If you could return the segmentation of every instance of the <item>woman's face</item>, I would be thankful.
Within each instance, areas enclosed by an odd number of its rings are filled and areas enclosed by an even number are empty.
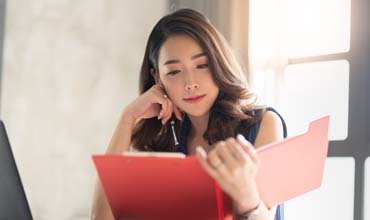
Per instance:
[[[208,66],[208,58],[201,47],[197,42],[187,35],[176,35],[168,38],[161,47],[159,53],[158,66],[160,79],[168,95],[177,107],[181,110],[192,116],[202,116],[208,113],[217,97],[219,90],[212,77],[212,74]]]

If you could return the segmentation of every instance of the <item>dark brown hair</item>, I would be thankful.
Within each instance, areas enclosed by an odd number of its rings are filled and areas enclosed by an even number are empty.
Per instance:
[[[144,57],[140,73],[139,86],[139,93],[143,93],[155,85],[155,80],[149,71],[153,67],[155,74],[158,74],[158,63],[159,51],[162,45],[169,37],[179,34],[184,34],[189,36],[199,43],[199,44],[207,55],[209,60],[209,67],[214,81],[219,88],[219,95],[210,110],[210,116],[207,130],[203,135],[210,145],[217,141],[222,140],[228,137],[234,137],[239,133],[246,135],[247,130],[246,128],[260,120],[261,116],[252,114],[252,109],[256,108],[255,104],[256,98],[248,89],[244,74],[240,65],[236,59],[224,37],[217,31],[207,18],[200,13],[190,9],[181,9],[161,18],[154,27],[150,35],[147,43]],[[155,117],[150,119],[144,119],[138,122],[134,129],[132,137],[132,146],[143,151],[176,151],[171,131],[169,122],[162,126],[159,120]],[[178,136],[181,132],[181,126],[180,121],[176,120],[176,131]]]

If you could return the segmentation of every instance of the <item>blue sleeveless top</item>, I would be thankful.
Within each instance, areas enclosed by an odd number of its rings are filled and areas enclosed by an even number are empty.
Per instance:
[[[188,154],[187,149],[187,138],[190,131],[190,122],[189,118],[185,116],[183,121],[182,126],[179,142],[179,147],[176,152],[181,152],[187,155]],[[258,133],[261,121],[247,128],[247,135],[246,139],[251,143],[254,144],[255,141]],[[284,204],[279,204],[276,209],[275,220],[284,220]],[[270,107],[266,107],[266,111],[271,111],[276,113],[280,118],[282,122],[283,128],[284,138],[288,137],[287,136],[287,128],[284,120],[282,116],[274,109]],[[261,109],[254,109],[256,110],[252,110],[252,114],[254,115],[258,115],[263,110]]]

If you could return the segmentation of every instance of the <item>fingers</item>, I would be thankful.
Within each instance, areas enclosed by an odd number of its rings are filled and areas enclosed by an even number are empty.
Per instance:
[[[168,111],[169,109],[169,103],[167,98],[162,96],[163,97],[159,97],[158,100],[159,104],[161,105],[161,109],[158,115],[158,119],[160,119],[164,117]]]
[[[208,160],[207,154],[203,148],[201,147],[197,147],[196,150],[196,156],[202,168],[212,177],[216,179],[217,179],[219,175],[215,169],[211,166],[207,160]]]
[[[168,97],[161,88],[157,88],[156,90],[158,97],[157,102],[161,105],[162,109],[160,111],[158,115],[158,120],[161,120],[161,123],[164,124],[171,118],[173,113],[175,113],[176,118],[180,120],[182,120],[181,113],[180,111]]]
[[[181,121],[182,120],[182,116],[180,110],[178,108],[172,101],[168,99],[169,103],[168,105],[169,105],[167,112],[166,113],[165,112],[162,120],[162,124],[168,123],[166,122],[171,118],[173,113],[174,113],[176,118]]]
[[[242,162],[245,162],[246,158],[245,157],[245,152],[244,152],[242,147],[238,142],[238,141],[233,138],[229,138],[225,141],[227,142],[228,149],[235,160]]]
[[[171,108],[172,103],[162,89],[158,86],[153,86],[153,91],[155,99],[154,102],[158,103],[161,107],[161,109],[158,114],[158,120],[162,119],[161,120],[162,124],[163,124],[168,120],[168,116],[171,111],[172,113],[172,106]]]
[[[161,105],[161,109],[158,115],[158,119],[159,119],[163,118],[165,114],[169,109],[169,104],[168,99],[163,96],[163,94],[157,94],[155,100],[154,100],[155,102],[160,104]]]
[[[218,157],[223,161],[225,165],[230,171],[234,169],[234,168],[238,166],[238,162],[234,156],[231,150],[231,148],[234,148],[234,145],[237,144],[235,140],[233,138],[229,138],[225,141],[221,141],[216,144],[215,147],[216,150],[214,152],[216,152]],[[214,151],[210,152],[212,153]]]
[[[173,112],[174,112],[177,119],[181,121],[182,119],[182,115],[179,109],[176,105],[173,105]]]
[[[209,152],[208,157],[204,150],[205,149],[200,148],[199,153],[200,151],[200,157],[203,153],[207,156],[203,156],[206,160],[208,166],[202,166],[208,169],[211,169],[219,174],[223,174],[225,170],[231,171],[235,170],[238,166],[243,165],[254,163],[258,163],[259,161],[258,156],[252,145],[241,135],[237,135],[237,139],[229,138],[224,141],[219,141],[214,145],[214,149]]]
[[[225,161],[223,159],[220,155],[219,151],[215,150],[210,151],[207,156],[207,154],[203,148],[199,147],[196,149],[197,153],[197,158],[201,165],[210,176],[217,180],[225,179],[223,180],[230,179],[231,174],[229,168],[230,164],[229,164]],[[222,144],[220,146],[225,147]]]
[[[209,152],[208,157],[208,161],[211,166],[215,169],[218,169],[224,162],[220,155],[220,154],[217,150],[213,150]],[[221,144],[218,145],[220,146]],[[219,148],[221,147],[217,147]]]
[[[249,156],[254,162],[258,163],[259,161],[259,159],[256,151],[251,143],[247,141],[243,135],[239,134],[238,133],[237,138],[238,142],[241,144],[242,148]]]
[[[171,118],[173,110],[173,103],[166,97],[165,97],[167,100],[167,109],[164,111],[163,112],[160,118],[158,119],[161,119],[161,123],[164,124]]]
[[[168,103],[168,107],[166,112],[164,112],[162,118],[161,122],[163,125],[169,121],[167,120],[170,120],[174,111],[175,107],[175,106],[172,101],[167,98]],[[176,118],[177,116],[175,112]]]

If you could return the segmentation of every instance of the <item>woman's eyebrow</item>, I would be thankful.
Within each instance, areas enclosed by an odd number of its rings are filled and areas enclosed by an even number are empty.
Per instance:
[[[205,56],[208,54],[205,52],[203,52],[192,56],[191,59],[193,60],[203,56]],[[181,62],[178,60],[170,60],[166,61],[163,65],[167,65]]]
[[[192,60],[203,56],[205,56],[208,54],[206,52],[202,52],[202,53],[197,54],[191,57],[193,58],[191,58]]]

